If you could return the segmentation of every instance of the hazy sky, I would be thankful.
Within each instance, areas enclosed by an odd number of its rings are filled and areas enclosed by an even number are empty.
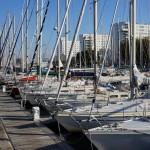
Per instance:
[[[49,57],[51,52],[53,49],[56,39],[56,33],[57,32],[52,29],[56,26],[57,17],[56,19],[57,13],[56,8],[57,0],[51,0],[43,32],[43,53],[46,52],[46,49],[48,45],[47,56]],[[112,17],[114,12],[115,5],[117,0],[98,0],[98,22],[100,19],[100,23],[98,28],[98,32],[101,33],[109,33],[110,26],[112,21]],[[20,14],[22,9],[23,9],[25,13],[26,1],[27,0],[0,0],[0,15],[1,17],[0,22],[0,26],[1,30],[3,25],[7,14],[10,13],[11,19],[14,14],[16,18],[16,27],[20,28]],[[70,31],[68,35],[69,36],[69,40],[73,40],[72,39],[77,22],[78,17],[82,6],[83,0],[72,0],[71,5],[69,11],[69,31]],[[93,0],[88,0],[84,16],[79,33],[79,34],[86,33],[93,33],[93,3],[92,5]],[[150,16],[149,12],[150,6],[150,0],[137,0],[137,22],[146,24],[150,22]],[[36,20],[35,16],[36,6],[34,5],[35,0],[30,0],[29,13],[29,17],[30,15],[33,7],[34,11],[29,25],[29,48],[30,53],[29,54],[31,59],[34,50],[35,48],[35,40],[34,36],[35,28],[35,20]],[[130,0],[120,0],[119,3],[116,16],[115,18],[115,22],[122,21],[126,21],[128,20],[129,8],[129,4]],[[65,0],[60,0],[60,25],[62,21],[62,19],[64,14]],[[20,40],[19,38],[17,45],[16,51],[18,56],[22,55],[21,54],[20,49]],[[39,7],[41,7],[41,0],[39,0]],[[47,2],[47,0],[45,0],[45,5],[43,6],[46,6]],[[25,23],[24,26],[25,28]]]

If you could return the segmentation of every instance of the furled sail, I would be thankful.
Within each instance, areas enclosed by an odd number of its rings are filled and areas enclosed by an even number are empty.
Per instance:
[[[146,77],[145,75],[140,73],[136,65],[134,65],[133,69],[134,73],[134,77],[136,82],[138,86],[142,84],[150,85],[150,77]]]
[[[63,65],[60,59],[60,67],[63,67]]]

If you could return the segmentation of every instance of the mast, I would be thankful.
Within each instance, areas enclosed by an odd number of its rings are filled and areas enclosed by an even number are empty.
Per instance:
[[[3,68],[5,66],[6,62],[6,46],[2,47],[2,52],[0,53],[4,53],[3,58]],[[6,32],[6,24],[4,27],[3,41],[3,46],[5,44]],[[1,57],[1,59],[2,59],[2,58]]]
[[[68,6],[65,13],[62,24],[60,30],[60,31],[55,44],[54,49],[51,56],[49,64],[48,70],[44,79],[42,89],[44,88],[44,83],[45,83],[51,67],[52,65],[52,61],[53,63],[54,58],[58,45],[62,31],[65,23],[66,16],[68,13],[69,8],[70,6],[71,0],[69,0]]]
[[[12,58],[13,54],[15,48],[20,34],[22,26],[23,23],[27,12],[27,10],[29,6],[30,0],[29,3],[27,5],[25,13],[23,18],[23,22],[21,22],[21,27],[19,29],[18,34],[14,43],[13,48],[11,52],[8,57],[7,62],[6,66],[5,64],[6,67],[9,66],[10,62]],[[13,21],[13,20],[12,19],[12,21]],[[12,25],[12,22],[11,23]],[[11,25],[10,26],[11,28]]]
[[[48,0],[46,8],[42,22],[42,26],[40,27],[40,31],[38,37],[38,41],[37,39],[36,45],[32,59],[31,64],[29,69],[29,73],[31,73],[31,72],[34,62],[36,55],[39,45],[40,40],[41,38],[41,34],[43,30],[44,25],[46,18],[46,17],[48,10],[50,2],[50,0]]]
[[[112,67],[114,64],[114,40],[113,33],[112,31],[111,40],[111,55],[112,59],[111,57],[112,61],[112,65],[111,63]]]
[[[95,63],[94,68],[94,82],[95,84],[94,89],[94,94],[95,92],[94,97],[95,101],[96,100],[97,86],[96,88],[97,76],[97,0],[93,0],[94,6],[94,65]]]
[[[41,33],[41,37],[39,51],[39,81],[41,78],[41,67],[42,57],[41,59],[42,55],[42,41],[43,43],[42,38],[42,31]],[[41,23],[40,21],[41,26],[40,24],[41,28],[42,27],[43,13],[43,2],[44,4],[43,0],[41,2],[41,10],[40,19]]]
[[[14,41],[13,38],[15,35],[15,16],[13,16],[13,28],[12,39],[13,43],[11,49],[12,50],[14,45]],[[12,64],[13,64],[14,68],[16,68],[16,63],[15,54],[15,50],[14,50]],[[15,69],[14,74],[15,77],[16,75],[16,69]]]
[[[130,78],[131,94],[131,99],[133,99],[135,95],[135,89],[134,82],[134,78],[133,74],[134,76],[133,68],[135,64],[136,66],[136,0],[131,0],[130,3],[130,16],[131,14],[130,19],[130,45],[131,43],[130,50],[130,68],[131,66],[130,71]]]
[[[57,102],[59,98],[61,89],[64,81],[66,80],[67,72],[68,74],[69,66],[71,61],[72,53],[76,39],[77,39],[77,37],[81,23],[84,13],[85,8],[86,6],[87,0],[84,0],[80,14],[76,28],[75,32],[71,46],[68,57],[66,65],[66,67],[63,77],[63,79],[62,79],[59,87],[57,96],[56,101]]]
[[[26,74],[28,71],[28,8],[26,11],[26,61],[25,59],[26,63]],[[29,2],[27,1],[29,0],[26,0],[26,7],[27,7]]]
[[[79,57],[79,63],[80,67],[79,67],[81,70],[81,47],[80,45]],[[81,46],[81,43],[80,44]]]
[[[120,58],[121,58],[120,55],[120,28],[119,17],[118,19],[118,54],[119,60],[118,58],[119,62],[118,60],[119,69],[121,65]]]
[[[57,36],[59,36],[60,28],[60,20],[59,22],[60,18],[59,14],[60,6],[60,2],[61,1],[57,0]],[[58,48],[57,46],[58,56],[58,81],[60,81],[60,41],[59,39]]]
[[[148,39],[149,43],[148,48],[148,66],[149,66],[148,70],[150,71],[150,31],[147,32],[149,32]]]
[[[39,12],[38,7],[38,0],[36,0],[36,44],[38,40],[38,10]],[[37,48],[37,53],[36,58],[38,69],[37,70],[38,72],[37,73],[39,74],[39,48]]]
[[[24,40],[24,36],[23,25],[22,23],[21,32],[21,44],[22,58],[22,72],[24,72],[24,46],[23,42]],[[21,16],[21,22],[23,22],[23,11],[22,9]]]
[[[142,42],[142,38],[141,34],[143,33],[140,33],[140,66],[142,69],[143,63],[143,55]]]
[[[11,38],[10,40],[11,36],[8,36],[8,51],[6,53],[8,52],[8,55],[11,51],[11,46],[10,42]],[[10,25],[10,14],[8,12],[8,29]]]
[[[5,22],[2,28],[0,38],[0,55],[2,51],[2,44],[4,41],[4,37],[3,39],[5,27],[7,19],[7,15],[5,21]],[[0,65],[1,67],[1,63]]]
[[[4,61],[3,65],[6,66],[5,63],[6,65],[6,53],[7,55],[6,51],[6,47],[8,40],[9,35],[13,21],[13,18],[12,20],[9,27],[8,28],[7,35],[6,32],[6,27],[5,25],[4,34],[4,39],[1,53],[0,54],[0,62],[1,62],[3,58],[3,63]],[[9,54],[10,56],[10,53]]]
[[[65,31],[65,63],[67,63],[67,53],[68,47],[67,49],[68,37],[68,13],[66,17]],[[66,0],[66,10],[68,5],[68,0]],[[67,81],[67,79],[65,83],[66,83],[66,86],[68,86]],[[66,67],[66,66],[65,65],[65,67]]]

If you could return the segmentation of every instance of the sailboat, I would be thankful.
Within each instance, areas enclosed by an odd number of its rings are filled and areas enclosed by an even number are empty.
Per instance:
[[[84,106],[86,105],[79,107],[75,107],[75,106],[71,109],[66,110],[62,111],[60,111],[57,113],[55,115],[56,120],[65,128],[70,131],[73,132],[81,131],[81,125],[83,129],[85,124],[85,128],[89,127],[90,128],[89,126],[93,127],[94,124],[95,127],[95,122],[93,125],[93,123],[87,124],[86,119],[87,121],[91,120],[89,118],[90,110],[92,110],[90,106]],[[99,105],[96,105],[95,101],[93,100],[94,105],[96,106],[96,111],[94,112],[98,112],[98,111],[102,106],[101,104],[104,99],[105,102],[105,100],[103,97],[102,100],[98,101]],[[95,64],[94,70],[95,72],[94,71],[94,76],[96,76],[97,67]],[[95,61],[96,63],[97,61],[97,53],[95,49]],[[95,22],[95,32],[96,33],[97,28],[97,24]],[[97,92],[97,88],[94,88],[95,93],[98,93]],[[94,39],[95,39],[94,41],[96,40],[96,34],[95,34],[94,35]],[[95,47],[96,49],[96,42],[94,42],[94,48]],[[94,94],[92,98],[93,99],[95,99],[95,94]],[[58,93],[57,100],[58,98],[60,93]],[[106,100],[106,102],[110,101],[108,100]],[[69,68],[69,64],[67,64],[68,66]],[[93,2],[96,3],[98,2]],[[59,90],[61,87],[60,85],[60,87]],[[91,103],[92,99],[90,102]],[[107,102],[106,104],[107,106]],[[100,116],[99,114],[98,116]]]
[[[103,126],[91,129],[88,129],[90,130],[84,132],[87,137],[90,141],[90,142],[94,144],[95,147],[99,150],[112,150],[110,149],[119,150],[149,150],[150,142],[150,121],[148,117],[144,117],[142,118],[137,118],[125,121],[118,123],[112,124],[108,126],[108,125]]]
[[[150,115],[149,104],[149,98],[140,98],[136,100],[132,100],[128,98],[128,99],[121,101],[120,102],[116,101],[113,102],[109,101],[106,106],[100,107],[99,108],[96,104],[95,106],[95,101],[94,99],[91,106],[75,107],[71,109],[66,110],[59,112],[55,115],[55,117],[61,125],[69,131],[72,132],[78,132],[83,130],[87,130],[95,126],[95,127],[106,124],[110,124],[116,122],[122,121],[134,118],[136,116],[141,117],[144,111],[146,111],[146,115]],[[131,77],[132,89],[131,87],[132,92],[130,93],[132,93],[131,97],[136,94],[135,91],[136,91],[133,85],[134,85],[133,81],[136,81],[135,80],[135,76],[132,75],[136,72],[135,71],[132,66],[132,68]],[[133,67],[135,63],[133,62],[132,61],[132,65]]]
[[[149,103],[145,104],[143,105],[145,105],[143,109],[143,115],[137,108],[137,113],[140,113],[140,116],[135,115],[135,117],[126,121],[120,122],[113,124],[109,124],[109,126],[105,125],[106,126],[100,126],[96,128],[90,129],[86,131],[85,130],[83,131],[89,140],[94,144],[97,149],[102,150],[107,150],[111,149],[120,150],[120,149],[124,150],[128,149],[129,150],[140,150],[145,149],[143,150],[148,150],[150,145],[150,128],[149,107]],[[130,8],[132,11],[132,16],[133,20],[132,21],[132,25],[133,41],[135,40],[135,34],[134,30],[135,24],[136,2],[136,0],[131,0],[130,3]],[[136,67],[135,66],[135,43],[131,41],[132,47],[132,54],[130,57],[134,57],[133,59],[131,58],[131,63],[134,67],[133,72],[139,73]],[[134,93],[134,87],[131,87],[132,92]],[[140,79],[143,80],[142,76],[138,81],[140,82]],[[141,99],[137,99],[133,101],[140,100]],[[150,100],[148,97],[147,101],[149,101]],[[145,100],[141,100],[142,103]]]

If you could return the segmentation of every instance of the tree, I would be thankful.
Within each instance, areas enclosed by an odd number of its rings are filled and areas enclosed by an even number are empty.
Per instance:
[[[16,63],[17,65],[21,64],[21,60],[22,62],[21,58],[16,58]]]
[[[143,59],[143,64],[146,66],[148,66],[149,60],[149,42],[150,42],[148,37],[146,37],[142,39],[141,38],[142,42],[140,42],[140,39],[136,39],[136,64],[141,67],[145,67],[144,66],[140,66],[140,61],[142,61]],[[121,51],[121,57],[122,63],[123,61],[125,65],[129,65],[130,64],[130,60],[129,45],[128,39],[127,38],[121,42],[121,47],[120,45]],[[143,56],[140,49],[141,48],[140,44],[142,44],[143,54]],[[142,60],[141,59],[142,56]]]
[[[92,67],[94,62],[93,59],[94,61],[94,51],[89,49],[88,50],[84,51],[86,52],[82,51],[78,53],[77,54],[76,59],[78,66],[80,63],[80,53],[81,55],[81,66],[83,67],[87,66],[85,67]],[[98,55],[97,54],[98,58],[98,65],[100,62],[100,56]],[[86,60],[86,65],[85,62],[85,58]]]

